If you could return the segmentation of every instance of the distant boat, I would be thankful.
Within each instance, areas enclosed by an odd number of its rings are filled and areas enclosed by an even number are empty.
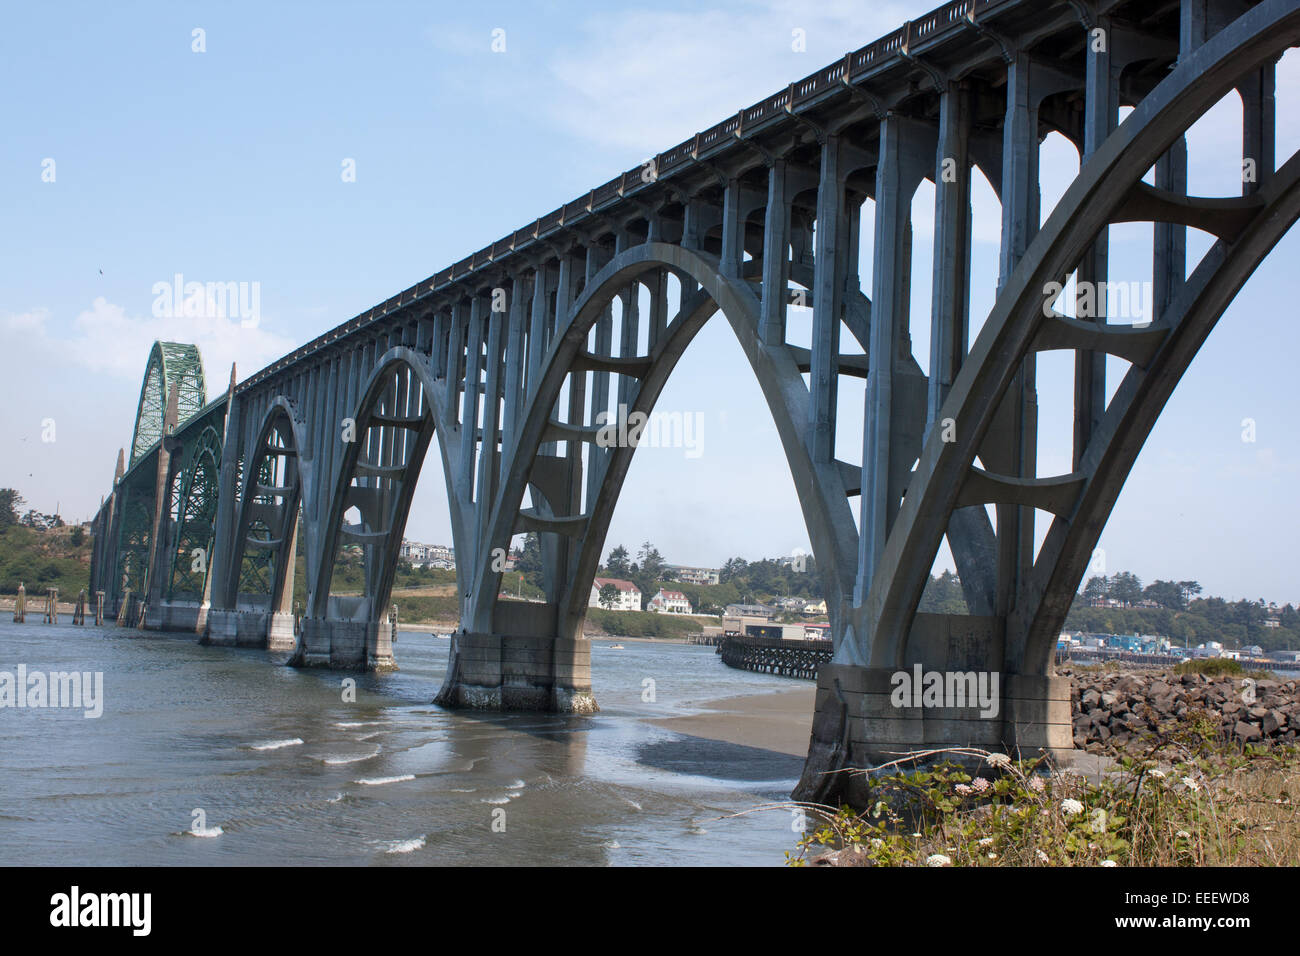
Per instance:
[[[624,649],[624,646],[621,644],[615,644],[610,646],[610,649]]]

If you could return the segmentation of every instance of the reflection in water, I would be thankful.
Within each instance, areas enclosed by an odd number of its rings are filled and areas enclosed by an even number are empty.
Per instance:
[[[446,667],[448,640],[404,631],[396,649],[400,671],[386,674],[349,674],[273,666],[264,652],[200,647],[189,637],[117,629],[0,622],[0,669],[103,671],[105,704],[99,720],[71,710],[0,709],[0,864],[128,865],[317,864],[779,864],[796,839],[783,812],[720,820],[720,816],[788,795],[802,766],[799,759],[754,747],[688,737],[645,721],[691,712],[708,699],[791,687],[790,680],[725,668],[709,647],[629,643],[620,651],[598,642],[593,649],[593,678],[601,712],[595,716],[449,713],[430,703]],[[343,702],[342,680],[356,679],[356,703]],[[642,700],[646,677],[654,680],[654,702]]]

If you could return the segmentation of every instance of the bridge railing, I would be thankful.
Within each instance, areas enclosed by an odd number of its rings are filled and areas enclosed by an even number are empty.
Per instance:
[[[660,179],[682,168],[704,151],[724,147],[731,140],[781,112],[793,111],[827,92],[909,54],[911,47],[921,40],[931,40],[958,29],[984,9],[1007,4],[1008,0],[953,0],[779,91],[655,157],[655,175],[650,179]],[[547,234],[634,190],[648,186],[640,165],[538,219],[534,222],[411,287],[401,294],[322,335],[251,376],[237,387],[241,391],[251,388],[318,349],[356,331],[383,314],[405,306],[523,248]]]

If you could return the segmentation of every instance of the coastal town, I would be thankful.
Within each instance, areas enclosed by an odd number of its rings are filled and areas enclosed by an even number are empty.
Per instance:
[[[816,595],[815,575],[808,574],[808,557],[799,552],[749,563],[737,558],[720,568],[664,563],[654,554],[654,587],[646,588],[631,579],[627,569],[636,567],[623,548],[615,548],[593,581],[586,605],[592,610],[630,614],[638,612],[700,620],[696,642],[715,643],[732,638],[773,641],[830,641],[826,601]],[[1255,640],[1190,640],[1186,630],[1172,634],[1119,628],[1071,627],[1060,634],[1056,649],[1057,662],[1145,661],[1154,664],[1174,664],[1187,660],[1218,659],[1238,661],[1246,666],[1286,670],[1300,669],[1300,649],[1289,644],[1297,613],[1291,605],[1260,601],[1237,603],[1252,621],[1248,632]],[[1197,583],[1156,581],[1144,587],[1135,576],[1123,571],[1111,577],[1090,577],[1075,603],[1084,620],[1125,620],[1124,614],[1154,621],[1187,614],[1201,591]],[[788,594],[747,587],[743,600],[713,603],[709,600],[722,583],[735,580],[739,567],[751,568],[764,564],[785,573]],[[451,546],[403,540],[400,557],[415,569],[455,570],[455,551]],[[921,613],[953,610],[944,601],[960,600],[960,581],[954,574],[946,573],[934,579],[922,603]],[[525,550],[510,551],[503,570],[516,573],[526,561]],[[605,619],[602,630],[618,637],[623,629]],[[1225,604],[1219,597],[1202,600],[1207,607]],[[528,600],[521,594],[510,594],[503,588],[503,597]],[[642,548],[643,557],[653,550],[648,544]]]

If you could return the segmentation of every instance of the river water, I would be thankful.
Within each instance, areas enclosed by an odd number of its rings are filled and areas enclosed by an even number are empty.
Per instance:
[[[445,671],[449,640],[403,631],[394,650],[401,670],[378,676],[272,665],[263,651],[201,647],[189,636],[118,629],[0,621],[0,670],[103,672],[103,714],[88,720],[80,709],[0,709],[0,864],[118,865],[333,864],[779,865],[796,840],[790,813],[780,810],[727,819],[727,815],[788,796],[801,769],[801,759],[767,750],[683,736],[645,721],[698,711],[708,699],[789,689],[796,681],[726,668],[711,647],[628,642],[622,651],[594,642],[592,672],[600,714],[586,718],[531,714],[475,715],[445,711],[430,703]],[[356,679],[356,702],[344,702],[341,681]],[[643,701],[647,678],[653,680],[654,702]]]

